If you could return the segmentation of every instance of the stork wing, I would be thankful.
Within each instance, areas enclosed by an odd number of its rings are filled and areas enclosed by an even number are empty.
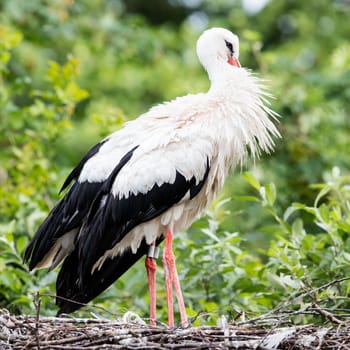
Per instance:
[[[84,172],[83,167],[89,161],[99,152],[101,147],[110,140],[107,138],[93,147],[90,150],[68,176],[61,190],[65,189],[74,180],[76,180],[66,194],[51,211],[48,216],[41,225],[25,250],[24,258],[24,262],[29,262],[29,269],[44,267],[52,263],[51,268],[56,267],[65,256],[69,254],[73,247],[75,238],[79,229],[88,213],[90,208],[100,189],[104,180],[108,177],[108,173],[100,177],[100,181],[78,181],[79,176]],[[64,245],[65,252],[61,251]]]
[[[72,312],[82,306],[71,301],[86,303],[103,291],[126,271],[141,257],[147,252],[147,244],[144,238],[135,253],[128,249],[121,254],[105,259],[98,268],[94,268],[95,264],[107,251],[111,249],[127,235],[133,228],[162,214],[185,197],[189,200],[193,199],[200,191],[207,179],[210,167],[208,157],[203,167],[204,171],[199,178],[193,175],[191,178],[187,178],[176,170],[174,179],[170,181],[165,181],[161,184],[154,182],[152,187],[146,191],[147,186],[139,183],[139,191],[132,193],[127,193],[121,189],[117,191],[116,186],[118,177],[122,177],[137,168],[138,161],[136,155],[125,165],[123,169],[117,168],[111,173],[109,178],[104,184],[90,209],[87,219],[80,231],[79,237],[73,252],[65,261],[58,276],[57,287],[57,304],[60,308],[59,313]],[[163,238],[158,238],[157,245],[161,242]],[[149,177],[143,181],[148,183]]]

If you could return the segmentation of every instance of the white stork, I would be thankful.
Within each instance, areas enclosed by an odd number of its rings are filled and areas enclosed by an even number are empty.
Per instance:
[[[73,312],[100,294],[124,273],[145,254],[150,296],[150,314],[151,324],[155,323],[156,315],[155,262],[157,246],[165,239],[163,258],[168,306],[169,327],[174,325],[172,290],[173,286],[177,297],[182,325],[188,324],[172,247],[173,233],[186,229],[212,201],[222,187],[226,176],[230,168],[243,162],[249,153],[255,158],[262,151],[269,153],[273,148],[273,137],[280,135],[272,121],[277,115],[266,106],[266,99],[269,95],[264,89],[262,82],[239,64],[239,44],[237,36],[224,28],[214,28],[204,31],[197,43],[197,52],[200,62],[208,73],[211,84],[209,92],[180,97],[152,108],[135,120],[127,123],[122,129],[112,134],[90,149],[64,182],[62,190],[73,184],[41,225],[25,251],[24,261],[29,263],[29,269],[50,266],[51,271],[63,261],[57,280],[57,296],[58,314]]]

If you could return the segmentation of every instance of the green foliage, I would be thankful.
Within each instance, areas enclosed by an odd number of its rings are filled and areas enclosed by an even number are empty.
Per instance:
[[[215,202],[205,217],[193,224],[188,233],[178,236],[174,244],[188,311],[197,324],[212,323],[222,314],[235,318],[243,311],[252,317],[287,303],[291,309],[305,310],[315,301],[331,309],[348,308],[349,281],[338,282],[309,294],[305,292],[349,276],[349,234],[350,229],[349,198],[349,145],[350,47],[348,41],[348,22],[350,7],[344,2],[323,0],[299,1],[271,1],[259,14],[247,14],[239,2],[225,0],[214,2],[205,0],[191,7],[184,2],[167,1],[161,11],[150,2],[131,2],[119,0],[76,1],[14,0],[0,3],[0,302],[0,306],[15,312],[34,312],[33,297],[36,292],[54,294],[55,272],[40,271],[30,274],[21,262],[24,246],[58,199],[57,193],[65,177],[86,150],[101,138],[119,128],[123,122],[145,111],[153,104],[184,94],[205,91],[208,86],[207,77],[198,64],[193,45],[203,27],[222,26],[237,32],[241,40],[241,62],[267,80],[276,99],[272,101],[272,108],[282,115],[279,127],[282,137],[274,154],[261,160],[242,176],[239,172],[228,180],[223,196]],[[147,316],[148,298],[144,269],[141,261],[93,303],[119,314],[131,309]],[[159,316],[166,320],[165,291],[159,287]],[[42,313],[55,314],[53,297],[42,299]],[[309,322],[311,317],[306,315],[295,322]],[[164,284],[161,273],[157,285]]]
[[[288,302],[290,310],[306,310],[316,302],[329,310],[348,309],[350,305],[348,297],[350,283],[346,278],[350,279],[350,249],[348,233],[350,228],[350,176],[340,176],[339,169],[335,168],[324,183],[312,187],[319,190],[313,205],[309,206],[301,203],[293,203],[285,210],[278,209],[275,204],[277,193],[273,183],[264,186],[250,173],[245,173],[244,177],[257,192],[257,196],[241,197],[235,200],[248,201],[268,212],[271,219],[270,225],[259,229],[264,233],[274,232],[275,237],[267,249],[260,248],[259,253],[246,249],[243,235],[225,231],[220,225],[221,217],[230,213],[222,213],[221,202],[216,203],[206,219],[194,224],[186,239],[182,239],[177,242],[180,252],[179,259],[183,265],[183,281],[185,281],[186,300],[190,302],[189,314],[196,315],[196,310],[202,310],[209,313],[199,318],[208,322],[208,316],[214,323],[221,314],[231,315],[232,319],[243,312],[251,316],[265,313]],[[305,316],[300,322],[316,321]],[[341,280],[325,288],[320,288],[330,282]],[[319,287],[320,291],[311,292]]]
[[[41,286],[40,280],[33,280],[22,263],[21,255],[28,241],[28,233],[34,232],[40,221],[44,219],[48,208],[53,206],[53,190],[47,188],[47,184],[57,180],[57,170],[51,168],[49,161],[55,155],[51,147],[59,134],[71,126],[70,119],[77,103],[88,96],[87,92],[79,87],[75,81],[78,70],[78,63],[75,57],[69,57],[67,63],[61,66],[55,62],[49,62],[46,77],[47,85],[45,90],[32,89],[30,78],[17,79],[13,84],[7,65],[11,58],[11,51],[20,41],[22,35],[18,32],[7,27],[3,27],[1,33],[0,55],[2,64],[1,79],[1,100],[0,115],[1,119],[0,134],[0,146],[4,150],[1,154],[0,179],[0,237],[0,305],[18,311],[31,310],[31,288]],[[18,103],[16,98],[20,95],[25,96],[25,103]],[[54,275],[47,277],[44,284],[52,283]]]

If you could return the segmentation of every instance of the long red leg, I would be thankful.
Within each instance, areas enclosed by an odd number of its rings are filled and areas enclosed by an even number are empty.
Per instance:
[[[186,312],[185,309],[184,299],[183,297],[181,288],[175,264],[174,265],[174,279],[173,284],[174,282],[174,287],[176,295],[178,301],[179,309],[181,320],[182,326],[186,327],[189,325]]]
[[[150,299],[150,325],[153,325],[152,326],[156,325],[156,272],[157,266],[156,261],[154,257],[147,256],[145,262],[146,269],[148,278],[148,282]],[[153,242],[151,246],[155,246]]]
[[[171,267],[171,261],[173,257],[172,248],[172,240],[171,231],[167,230],[165,236],[165,242],[163,254],[163,262],[165,278],[165,282],[167,298],[168,314],[168,323],[169,327],[174,327],[174,319],[173,300],[172,283],[173,279]],[[168,232],[171,232],[169,237]]]
[[[179,306],[179,309],[181,317],[181,321],[183,326],[188,326],[188,322],[184,304],[184,300],[183,298],[179,280],[176,268],[175,259],[172,248],[172,243],[173,235],[170,229],[167,229],[165,235],[165,242],[163,258],[166,285],[168,308],[168,318],[169,326],[172,327],[174,326],[173,301],[172,288],[172,284],[174,284],[174,287]]]

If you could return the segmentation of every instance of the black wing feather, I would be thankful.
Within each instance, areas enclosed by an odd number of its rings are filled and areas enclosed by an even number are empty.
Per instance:
[[[86,226],[82,228],[80,236],[74,251],[63,263],[57,282],[57,298],[56,303],[60,307],[59,314],[72,312],[83,306],[73,302],[87,303],[102,292],[123,274],[141,257],[147,253],[147,245],[144,239],[135,255],[129,249],[121,255],[108,259],[97,269],[92,272],[92,267],[101,256],[121,240],[128,232],[141,223],[148,221],[159,215],[181,200],[189,190],[190,192],[190,199],[194,198],[200,191],[207,179],[210,168],[208,159],[206,172],[197,185],[195,177],[187,180],[177,171],[175,182],[171,184],[165,183],[160,186],[156,185],[146,194],[131,195],[127,198],[116,198],[112,195],[106,185],[103,192],[99,193],[89,214]],[[157,245],[163,240],[162,236],[156,243]],[[103,199],[105,205],[100,205]],[[110,186],[113,182],[111,178]]]
[[[31,270],[37,266],[44,258],[54,245],[58,239],[66,233],[74,229],[79,229],[82,225],[87,216],[93,202],[103,185],[103,182],[80,182],[76,181],[65,195],[51,211],[48,216],[41,225],[27,247],[24,254],[24,262],[29,262],[29,269]],[[69,185],[71,181],[78,178],[82,170],[84,165],[91,157],[97,153],[100,148],[108,139],[104,140],[90,149],[90,150],[82,159],[77,166],[69,175],[64,183],[61,191]]]
[[[38,230],[25,251],[24,261],[29,263],[29,269],[34,268],[45,256],[53,246],[59,237],[75,228],[79,229],[80,234],[73,251],[64,261],[57,280],[57,304],[60,308],[59,313],[65,313],[72,312],[82,306],[73,302],[87,303],[107,288],[126,271],[142,256],[147,253],[147,244],[143,240],[137,252],[133,254],[130,250],[112,259],[107,259],[100,268],[91,273],[92,267],[101,256],[121,240],[128,232],[141,223],[151,220],[164,212],[183,198],[189,190],[190,200],[197,195],[206,181],[209,171],[209,160],[207,160],[207,167],[204,176],[198,183],[195,177],[188,180],[177,171],[174,184],[165,183],[160,186],[156,184],[147,194],[132,194],[127,198],[114,197],[111,192],[114,181],[119,172],[132,156],[137,146],[126,154],[105,181],[96,183],[82,182],[75,181],[65,196],[54,208]],[[63,185],[61,191],[65,189],[74,180],[78,178],[86,161],[96,154],[107,139],[92,148],[69,175]],[[72,299],[72,303],[60,298]],[[162,237],[157,241],[157,245],[162,241]]]
[[[53,208],[48,216],[40,226],[28,245],[25,251],[23,259],[25,263],[29,261],[29,269],[31,270],[37,266],[51,249],[59,238],[66,233],[81,226],[84,219],[87,215],[91,204],[97,193],[101,185],[100,183],[90,183],[86,182],[82,183],[75,182],[63,199],[60,200],[57,205]]]
[[[190,191],[190,197],[191,199],[198,194],[204,184],[209,172],[209,161],[208,159],[206,171],[200,182],[196,186],[196,180],[193,176],[189,181],[181,174],[177,171],[174,183],[165,183],[159,186],[156,183],[151,190],[146,193],[130,194],[128,198],[122,197],[123,198],[114,197],[108,190],[108,194],[104,194],[104,206],[95,204],[93,210],[90,211],[86,226],[82,229],[78,244],[79,248],[81,263],[80,265],[81,269],[80,277],[83,284],[84,282],[84,275],[91,273],[92,267],[101,256],[124,238],[126,234],[138,225],[151,220],[160,215],[177,203]],[[96,247],[92,251],[91,247]]]

